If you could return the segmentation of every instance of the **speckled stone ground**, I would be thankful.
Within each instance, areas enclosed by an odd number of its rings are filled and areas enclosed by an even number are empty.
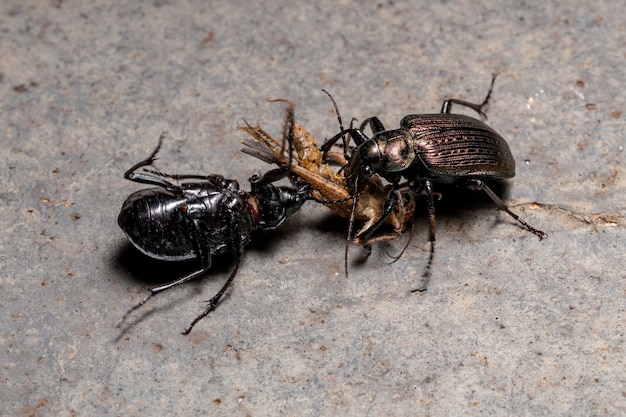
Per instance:
[[[626,34],[621,3],[483,1],[366,3],[323,1],[297,5],[289,1],[251,2],[149,1],[144,2],[5,1],[0,6],[0,140],[4,157],[0,159],[0,309],[4,318],[0,323],[0,409],[2,415],[164,415],[392,415],[457,416],[462,415],[571,416],[626,414],[624,226],[626,181],[624,171]],[[404,256],[393,265],[380,245],[366,263],[358,263],[360,248],[351,248],[351,277],[343,276],[343,253],[346,223],[312,202],[277,232],[258,235],[246,252],[239,275],[220,306],[187,337],[180,333],[227,277],[233,261],[223,256],[205,278],[157,297],[117,328],[124,312],[146,294],[145,287],[179,276],[181,266],[154,263],[133,251],[115,221],[123,199],[139,187],[121,178],[124,171],[150,153],[162,131],[169,132],[158,166],[169,173],[221,173],[242,182],[268,167],[239,152],[242,117],[280,135],[284,110],[266,98],[287,97],[297,101],[296,118],[320,140],[337,132],[336,117],[322,88],[331,91],[346,118],[376,115],[393,128],[404,114],[438,112],[445,96],[477,101],[484,97],[492,72],[500,73],[488,112],[490,124],[508,140],[517,161],[517,174],[504,191],[512,208],[550,237],[541,243],[486,201],[445,196],[438,209],[437,249],[427,292],[411,295],[428,260],[427,223],[422,209],[416,220],[415,235]],[[408,236],[392,244],[389,252],[399,252]]]

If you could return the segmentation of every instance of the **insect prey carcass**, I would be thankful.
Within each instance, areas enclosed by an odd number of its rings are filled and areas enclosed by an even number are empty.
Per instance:
[[[289,170],[295,184],[305,183],[311,186],[311,197],[342,217],[351,219],[350,228],[354,219],[364,223],[354,236],[349,235],[352,242],[368,247],[373,242],[394,239],[412,226],[415,204],[413,192],[406,190],[401,191],[383,219],[384,208],[383,204],[388,194],[394,190],[390,184],[384,184],[376,174],[361,183],[359,199],[355,201],[352,193],[347,186],[345,176],[339,170],[348,163],[343,154],[337,152],[324,155],[318,144],[308,130],[294,120],[294,102],[283,99],[271,100],[287,103],[286,114],[282,139],[275,139],[259,125],[252,126],[244,120],[245,125],[238,127],[249,135],[242,142],[246,147],[242,151],[261,160]],[[391,227],[391,231],[381,233],[379,229],[383,223]],[[373,228],[380,233],[369,233],[365,240],[362,233]]]

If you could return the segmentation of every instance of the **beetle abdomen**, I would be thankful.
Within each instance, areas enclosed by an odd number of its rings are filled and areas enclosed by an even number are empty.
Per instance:
[[[496,131],[481,121],[468,116],[453,114],[431,114],[429,115],[410,115],[403,118],[401,122],[402,128],[409,130],[418,156],[427,170],[438,176],[449,177],[452,183],[456,177],[470,177],[509,178],[515,176],[515,162],[507,143]]]
[[[118,218],[118,223],[135,247],[148,256],[163,260],[176,260],[193,259],[197,256],[193,242],[193,238],[185,229],[188,222],[183,213],[184,201],[172,194],[160,188],[139,190],[130,195],[124,203]]]

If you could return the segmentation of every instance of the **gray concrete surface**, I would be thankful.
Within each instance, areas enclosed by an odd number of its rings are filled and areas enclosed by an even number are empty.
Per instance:
[[[624,169],[626,33],[623,2],[553,2],[483,1],[423,2],[271,1],[254,5],[246,1],[213,2],[161,0],[134,2],[4,1],[0,5],[0,172],[3,186],[0,192],[0,350],[0,414],[8,416],[377,415],[457,416],[462,415],[571,416],[622,415],[626,412],[624,228],[626,180]],[[380,245],[368,261],[358,265],[359,248],[351,248],[351,277],[342,275],[345,223],[312,203],[280,230],[259,236],[247,250],[239,275],[218,309],[188,336],[179,334],[224,281],[233,262],[226,256],[203,279],[159,296],[116,328],[126,310],[146,294],[144,287],[178,276],[181,266],[158,265],[133,252],[115,221],[122,202],[137,186],[121,178],[124,171],[149,154],[163,130],[171,134],[160,155],[159,167],[171,173],[223,173],[242,182],[268,167],[239,152],[242,117],[280,135],[283,109],[264,100],[283,96],[297,101],[297,119],[320,139],[337,133],[336,117],[321,88],[331,91],[346,118],[378,115],[391,128],[406,114],[437,112],[445,96],[478,101],[485,95],[492,71],[500,73],[488,112],[490,124],[507,138],[518,163],[517,174],[506,190],[506,199],[527,221],[550,234],[542,243],[481,198],[479,204],[445,196],[438,214],[437,249],[427,293],[413,295],[427,260],[427,224],[422,211],[416,220],[415,236],[403,257],[392,266]],[[388,249],[399,252],[406,236]]]

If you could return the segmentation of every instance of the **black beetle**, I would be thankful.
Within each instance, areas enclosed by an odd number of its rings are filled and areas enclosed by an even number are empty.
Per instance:
[[[310,185],[300,185],[296,187],[278,187],[271,184],[287,175],[288,170],[273,170],[260,177],[256,176],[250,177],[251,192],[240,190],[238,181],[226,179],[220,175],[169,175],[153,170],[136,171],[140,168],[152,165],[162,144],[163,133],[156,148],[148,158],[132,167],[124,174],[125,178],[134,182],[155,185],[159,187],[140,190],[130,195],[123,204],[118,219],[118,224],[136,248],[146,255],[159,260],[170,261],[199,260],[199,269],[172,282],[150,289],[150,294],[138,304],[128,311],[122,320],[156,294],[200,276],[210,268],[212,256],[231,252],[235,257],[236,264],[228,279],[221,289],[209,300],[206,308],[182,334],[188,334],[197,322],[209,314],[215,307],[237,273],[243,253],[243,247],[251,241],[251,234],[256,230],[271,230],[276,228],[301,207],[310,197]]]
[[[499,180],[515,176],[515,162],[507,143],[496,131],[482,121],[468,116],[450,113],[453,103],[470,108],[486,119],[486,115],[482,110],[489,100],[496,77],[494,73],[487,96],[480,105],[456,99],[444,100],[441,113],[408,115],[401,120],[399,129],[386,130],[376,116],[365,120],[358,129],[350,128],[342,131],[323,145],[322,149],[326,152],[342,137],[348,163],[344,168],[347,186],[357,199],[360,185],[373,175],[378,174],[390,182],[393,186],[385,201],[381,218],[361,235],[364,240],[368,239],[385,220],[397,202],[402,188],[407,186],[417,192],[426,194],[430,226],[429,237],[431,244],[429,266],[434,252],[435,230],[435,213],[433,184],[448,184],[459,183],[482,190],[494,201],[496,205],[517,220],[524,228],[542,239],[546,237],[545,233],[532,227],[509,209],[506,205],[486,184],[484,180]],[[345,134],[349,134],[357,145],[349,156]],[[370,139],[362,132],[368,124],[374,135]],[[403,177],[408,181],[404,184],[399,183]]]

